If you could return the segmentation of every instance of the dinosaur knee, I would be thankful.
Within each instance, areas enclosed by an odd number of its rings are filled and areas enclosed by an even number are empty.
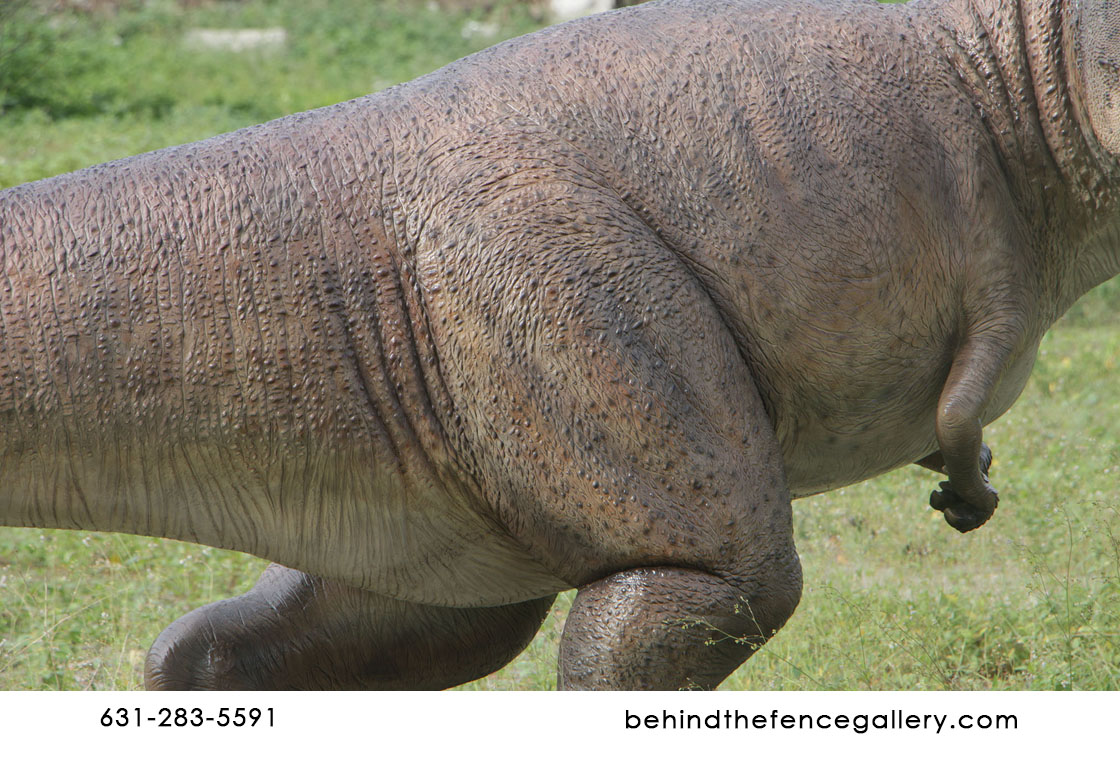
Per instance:
[[[240,690],[268,688],[252,677],[253,672],[265,672],[265,669],[247,668],[242,643],[246,629],[245,625],[236,621],[245,619],[243,615],[230,615],[230,607],[239,600],[233,599],[210,604],[186,614],[167,627],[157,638],[148,652],[145,664],[145,688],[152,690]]]
[[[757,641],[756,647],[765,642],[789,620],[799,603],[802,591],[802,575],[800,561],[795,551],[791,550],[770,558],[761,565],[761,570],[743,579],[728,579],[741,592],[740,601],[748,627],[744,636]]]
[[[651,689],[714,688],[788,620],[800,598],[800,565],[786,562],[748,580],[723,578],[697,570],[665,567],[636,568],[612,575],[581,588],[567,619],[561,643],[559,686],[565,689]]]

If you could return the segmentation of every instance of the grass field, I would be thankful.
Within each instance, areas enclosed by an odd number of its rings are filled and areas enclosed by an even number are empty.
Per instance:
[[[992,481],[1001,491],[1001,506],[989,526],[961,537],[925,505],[937,477],[914,466],[851,488],[794,503],[796,536],[804,567],[805,591],[799,610],[782,632],[724,684],[732,689],[1120,689],[1120,498],[1114,489],[1120,469],[1120,395],[1113,379],[1120,359],[1120,283],[1112,281],[1083,300],[1047,337],[1032,381],[1014,409],[985,432],[996,456]],[[519,5],[499,5],[488,13],[464,13],[416,3],[305,0],[248,0],[182,9],[173,2],[125,2],[120,12],[71,13],[43,20],[31,5],[19,15],[0,9],[0,188],[134,153],[191,140],[379,89],[537,24]],[[194,545],[119,535],[0,528],[0,689],[129,689],[139,687],[144,653],[161,628],[191,608],[246,590],[265,563],[258,559]],[[569,597],[563,597],[532,646],[507,669],[465,688],[552,689],[557,644]],[[289,37],[281,51],[196,54],[181,43],[188,28],[284,27]]]

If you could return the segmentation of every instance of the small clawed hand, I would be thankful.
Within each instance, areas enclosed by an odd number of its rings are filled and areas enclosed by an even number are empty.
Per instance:
[[[931,493],[929,503],[932,508],[942,512],[948,524],[963,534],[983,525],[993,514],[998,503],[998,493],[989,486],[988,472],[992,461],[991,449],[985,444],[981,444],[980,467],[984,491],[973,496],[971,500],[965,498],[953,488],[950,481],[942,481],[939,485],[940,490]]]

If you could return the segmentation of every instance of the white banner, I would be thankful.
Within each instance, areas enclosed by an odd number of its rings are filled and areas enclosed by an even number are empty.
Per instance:
[[[219,758],[252,757],[318,759],[322,756],[409,757],[484,752],[487,757],[582,759],[614,753],[648,753],[651,758],[691,757],[714,751],[733,758],[759,757],[760,753],[825,752],[829,758],[899,756],[945,760],[947,752],[963,756],[1065,756],[1075,746],[1099,748],[1120,757],[1115,733],[1120,693],[986,692],[887,693],[867,692],[582,693],[457,692],[437,693],[99,693],[0,693],[0,730],[7,757],[135,757],[155,751],[162,760],[177,758],[200,760],[200,752],[213,752]]]

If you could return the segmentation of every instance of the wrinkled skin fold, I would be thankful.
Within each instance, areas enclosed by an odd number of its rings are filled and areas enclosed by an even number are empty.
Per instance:
[[[943,475],[929,503],[962,533],[987,523],[999,503],[981,430],[1021,393],[1044,331],[1084,292],[1120,271],[1117,2],[918,0],[901,6],[836,0],[667,0],[562,25],[500,45],[375,96],[0,192],[0,523],[160,535],[254,553],[274,562],[251,592],[189,612],[160,635],[146,662],[149,688],[445,688],[496,671],[530,642],[558,591],[579,588],[560,643],[560,688],[714,688],[782,626],[797,606],[803,581],[792,533],[791,501],[916,462]]]

